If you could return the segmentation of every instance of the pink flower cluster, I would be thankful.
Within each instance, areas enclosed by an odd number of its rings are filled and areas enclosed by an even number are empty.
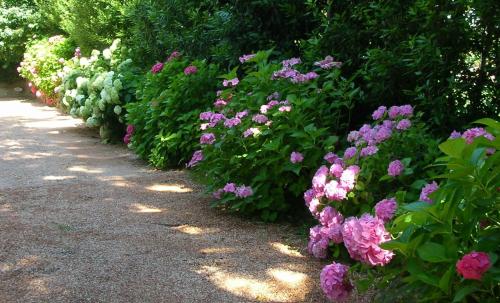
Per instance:
[[[189,66],[184,69],[184,73],[185,75],[189,75],[197,73],[198,70],[196,66],[192,65]]]
[[[212,133],[204,133],[200,138],[200,144],[212,145],[215,141],[216,139],[214,134]]]
[[[293,151],[290,156],[290,161],[295,164],[296,163],[301,163],[304,159],[304,155],[299,152]]]
[[[248,55],[244,55],[240,57],[239,56],[239,61],[242,63],[244,63],[250,60],[256,56],[255,54],[246,54]]]
[[[404,168],[404,167],[403,163],[399,160],[395,160],[391,162],[390,162],[388,166],[388,175],[393,177],[398,176],[403,172]]]
[[[384,223],[380,218],[374,217],[369,214],[364,214],[359,218],[353,217],[347,218],[342,227],[342,233],[344,244],[352,258],[361,262],[374,266],[383,266],[389,263],[394,255],[394,252],[380,248],[380,244],[391,240],[390,234],[385,230]]]
[[[463,256],[456,264],[456,269],[458,273],[466,279],[481,280],[483,275],[491,266],[491,262],[488,254],[481,252],[476,252],[474,251],[470,253]]]
[[[384,199],[378,202],[375,206],[375,211],[376,217],[380,219],[385,223],[386,223],[392,219],[394,215],[397,208],[397,203],[395,199],[393,198],[389,198],[391,199]]]
[[[454,130],[450,136],[450,139],[454,139],[459,138],[461,137],[465,139],[467,144],[472,144],[475,138],[479,137],[483,137],[487,139],[494,142],[495,138],[492,134],[488,132],[483,128],[478,127],[476,128],[472,128],[467,130],[462,134],[459,132],[455,131]]]
[[[199,162],[203,160],[204,158],[202,150],[196,150],[193,155],[191,160],[190,161],[187,165],[188,168],[196,166]]]
[[[123,140],[125,144],[129,144],[131,142],[131,138],[133,134],[135,129],[134,125],[128,125],[126,129],[126,134],[123,139]]]
[[[282,69],[278,70],[279,71],[274,72],[271,78],[272,80],[283,79],[289,79],[293,83],[302,83],[310,81],[319,77],[319,75],[312,71],[305,74],[299,73],[301,72],[291,67],[301,63],[300,58],[290,58],[292,59],[282,61]]]
[[[424,186],[421,191],[419,199],[422,201],[429,203],[433,203],[433,200],[428,197],[428,196],[434,192],[439,188],[438,184],[434,181],[431,183],[429,183]]]
[[[314,65],[326,70],[334,68],[339,68],[343,65],[342,64],[341,62],[335,62],[333,57],[331,56],[326,56],[325,59],[314,63]]]
[[[75,49],[74,56],[76,58],[81,58],[81,56],[82,56],[80,47],[78,47]]]
[[[159,62],[157,63],[156,64],[152,66],[151,71],[154,74],[156,74],[163,70],[164,64],[160,62]]]
[[[338,263],[333,262],[332,264],[325,266],[321,272],[320,277],[320,281],[321,287],[328,299],[337,302],[343,301],[348,298],[353,288],[353,287],[348,277],[348,273],[349,267],[345,265]]]
[[[366,157],[371,156],[377,153],[378,149],[377,145],[387,140],[392,136],[394,131],[403,131],[411,127],[411,121],[406,117],[411,117],[413,114],[413,107],[410,105],[404,105],[400,106],[392,106],[388,111],[385,106],[381,106],[373,112],[372,116],[374,120],[379,122],[373,126],[367,124],[363,125],[359,130],[351,131],[348,135],[347,141],[354,144],[354,146],[347,148],[344,154],[344,160],[352,159],[359,153],[359,157]],[[382,120],[386,115],[390,118],[386,120]]]
[[[239,79],[237,78],[233,78],[235,79],[223,80],[223,86],[226,87],[232,87],[236,86],[239,82]]]
[[[344,221],[343,217],[334,207],[328,206],[323,209],[319,215],[319,220],[321,224],[310,229],[310,239],[308,245],[308,252],[318,258],[326,258],[330,241],[334,243],[342,243],[342,224]]]
[[[244,185],[238,186],[234,183],[227,183],[224,187],[219,189],[213,193],[214,198],[219,199],[221,199],[223,194],[231,193],[235,195],[236,197],[241,198],[245,198],[253,195],[253,191],[251,187],[250,186],[246,186]]]
[[[178,51],[173,51],[169,57],[167,58],[167,62],[170,62],[177,58],[179,58],[181,55],[182,54]]]

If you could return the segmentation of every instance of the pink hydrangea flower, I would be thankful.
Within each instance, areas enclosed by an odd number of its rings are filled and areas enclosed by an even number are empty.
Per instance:
[[[351,258],[373,266],[383,266],[389,263],[394,255],[392,251],[382,249],[379,245],[392,239],[386,230],[383,221],[368,214],[364,214],[359,218],[353,217],[348,218],[343,224],[342,233],[344,244],[348,251]]]
[[[191,160],[190,161],[187,165],[187,167],[192,167],[196,166],[199,162],[203,160],[204,158],[202,151],[203,150],[196,150],[193,155]]]
[[[392,129],[383,126],[379,128],[376,131],[374,138],[376,143],[380,143],[390,138],[392,134]]]
[[[244,63],[250,60],[256,56],[256,54],[246,54],[248,55],[244,55],[240,57],[239,56],[239,61],[242,63]]]
[[[449,139],[456,139],[461,137],[462,135],[461,133],[454,130],[450,135]]]
[[[200,116],[200,120],[205,121],[209,121],[211,118],[213,114],[212,112],[201,112],[199,118]]]
[[[291,106],[281,106],[280,108],[279,106],[279,111],[282,112],[290,112],[291,110]]]
[[[333,262],[333,263],[324,267],[321,272],[320,277],[320,281],[321,287],[324,293],[329,300],[336,302],[341,302],[346,300],[350,295],[353,288],[352,284],[349,280],[348,275],[349,267],[345,265],[338,263]]]
[[[361,149],[360,155],[361,157],[365,157],[373,155],[377,153],[378,151],[378,147],[374,146],[368,146],[366,147]]]
[[[304,200],[307,206],[308,206],[310,202],[311,202],[314,197],[315,199],[315,194],[313,189],[308,189],[308,190],[304,192]]]
[[[495,137],[491,134],[487,132],[484,128],[481,128],[477,127],[479,128],[472,128],[467,130],[462,134],[462,138],[464,138],[465,139],[467,144],[471,144],[475,138],[482,136],[487,139],[491,141],[495,140]]]
[[[326,56],[325,59],[314,63],[314,65],[326,70],[336,67],[336,68],[340,68],[342,64],[341,62],[335,62],[333,57],[331,56]]]
[[[413,114],[413,107],[410,105],[403,105],[399,107],[399,115],[405,116],[407,117],[411,117]]]
[[[318,169],[313,178],[312,181],[313,188],[317,194],[318,193],[323,192],[325,187],[327,178],[329,171],[327,167],[323,165]]]
[[[235,79],[225,80],[223,82],[223,86],[226,87],[232,87],[236,86],[239,82],[239,79],[237,78],[233,78]]]
[[[344,152],[344,157],[343,155],[344,160],[347,160],[352,158],[356,155],[357,151],[356,147],[348,147]]]
[[[331,164],[332,164],[339,158],[336,154],[332,152],[328,152],[323,158],[325,160]]]
[[[181,56],[180,52],[178,51],[173,51],[167,60],[169,62],[170,62],[175,59]]]
[[[434,181],[431,183],[429,183],[424,186],[421,191],[420,196],[420,200],[429,203],[433,203],[433,200],[428,197],[428,196],[434,192],[439,188],[437,183]]]
[[[393,177],[398,176],[403,172],[404,168],[404,167],[403,163],[399,160],[395,160],[391,162],[390,162],[388,166],[388,175]]]
[[[212,127],[219,123],[221,121],[226,119],[226,118],[223,114],[217,113],[213,113],[210,117],[210,121],[212,125]]]
[[[400,110],[398,106],[392,106],[389,108],[388,115],[389,113],[389,118],[393,119],[397,118],[400,113]]]
[[[343,166],[339,164],[335,163],[330,167],[330,174],[335,177],[340,178],[343,172]]]
[[[240,124],[241,122],[242,121],[238,118],[232,118],[230,119],[226,119],[224,123],[224,126],[228,128],[232,128],[233,127]]]
[[[491,266],[491,262],[488,254],[481,252],[477,252],[473,251],[468,254],[463,256],[456,264],[456,269],[458,273],[466,279],[481,280],[482,276]]]
[[[257,123],[263,124],[267,122],[268,120],[267,116],[261,114],[257,114],[252,117],[252,121],[256,122]]]
[[[397,123],[396,128],[396,129],[401,130],[405,130],[411,127],[411,121],[407,119],[403,119]]]
[[[253,135],[259,133],[259,129],[257,128],[248,128],[243,134],[243,135],[245,138]]]
[[[222,197],[222,193],[223,195],[224,191],[221,187],[221,189],[217,189],[219,190],[213,192],[212,195],[215,199],[220,200]]]
[[[319,221],[321,222],[322,226],[320,230],[321,235],[325,238],[327,238],[333,242],[338,244],[343,242],[342,235],[342,224],[344,220],[343,216],[334,208],[330,206],[326,206],[319,215]]]
[[[286,60],[282,61],[283,68],[284,67],[288,67],[288,68],[298,64],[302,63],[300,58],[293,58]]]
[[[347,192],[346,188],[341,185],[338,181],[334,180],[332,180],[325,185],[324,189],[325,197],[330,200],[333,201],[340,201],[344,200],[347,196]]]
[[[386,128],[391,129],[394,127],[394,122],[390,120],[385,120],[382,122],[382,126]]]
[[[212,133],[203,133],[200,139],[200,143],[202,144],[206,144],[210,145],[214,143],[216,139],[214,134]]]
[[[222,99],[217,99],[214,103],[214,105],[215,107],[220,109],[221,108],[226,106],[227,105],[227,101],[226,101]]]
[[[159,62],[152,66],[151,71],[154,74],[158,73],[163,69],[164,65],[163,63]]]
[[[321,227],[322,226],[318,225],[310,229],[310,237],[308,245],[308,252],[317,258],[325,258],[327,257],[328,249],[329,242],[327,238],[325,238],[321,232]]]
[[[299,152],[293,151],[290,156],[290,161],[295,164],[295,163],[299,163],[303,161],[304,160],[304,156]]]
[[[236,196],[240,198],[245,198],[250,196],[253,195],[253,191],[251,187],[250,186],[246,186],[242,185],[242,186],[237,187],[235,191]]]
[[[131,141],[131,135],[127,134],[126,134],[123,139],[123,142],[128,145]]]
[[[317,217],[319,214],[318,209],[320,205],[320,202],[318,198],[314,198],[310,201],[309,205],[307,205],[309,210],[314,217]]]
[[[384,199],[378,202],[375,206],[375,211],[376,217],[380,219],[385,223],[392,219],[394,215],[397,208],[397,203],[394,197],[389,199]]]
[[[272,100],[268,102],[267,106],[270,108],[271,108],[281,103],[275,100]]]
[[[236,184],[234,183],[228,183],[224,186],[223,190],[224,192],[229,193],[235,193],[236,191]]]
[[[270,101],[274,99],[278,99],[280,98],[280,94],[277,92],[275,92],[273,93],[267,97],[267,101]]]
[[[78,58],[82,58],[80,57],[82,56],[80,47],[78,47],[75,49],[74,56],[74,57]]]
[[[349,142],[353,142],[357,141],[360,137],[360,133],[357,131],[352,131],[348,134],[347,141]]]
[[[248,114],[248,110],[246,110],[236,113],[235,117],[241,119],[247,116]]]
[[[359,174],[360,170],[359,166],[355,165],[351,165],[344,170],[340,178],[340,183],[342,187],[349,191],[353,189],[354,188],[357,177],[358,173]]]
[[[195,74],[198,70],[196,66],[191,65],[191,66],[186,67],[184,70],[184,74],[187,75]]]
[[[373,112],[372,116],[373,120],[378,120],[382,118],[387,110],[388,109],[384,106],[379,106],[378,109]]]

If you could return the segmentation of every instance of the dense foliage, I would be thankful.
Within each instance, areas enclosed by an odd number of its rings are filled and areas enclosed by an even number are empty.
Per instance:
[[[446,1],[349,1],[317,1],[317,10],[316,16],[322,20],[321,25],[305,47],[308,57],[314,58],[321,54],[333,54],[346,63],[344,70],[348,76],[356,75],[356,83],[365,93],[358,105],[359,115],[355,123],[362,123],[363,117],[380,105],[375,100],[383,100],[388,105],[401,104],[410,101],[426,113],[426,119],[433,125],[440,127],[434,131],[442,135],[464,120],[469,121],[485,116],[499,115],[498,78],[500,46],[500,32],[498,22],[500,15],[500,2],[494,0],[474,1],[468,0]]]
[[[174,54],[165,62],[156,64],[151,71],[144,78],[137,91],[138,102],[130,103],[127,107],[128,113],[126,122],[134,127],[130,145],[134,151],[153,166],[162,168],[183,166],[188,161],[196,146],[194,138],[198,137],[200,132],[197,125],[198,117],[202,110],[208,107],[215,95],[216,77],[218,73],[218,67],[199,60],[191,62],[183,56]]]
[[[318,66],[312,71],[300,66],[300,60],[295,57],[278,64],[268,60],[271,51],[241,57],[246,76],[240,80],[236,76],[236,70],[223,76],[217,98],[214,102],[213,110],[200,115],[203,133],[200,140],[203,159],[198,166],[198,170],[207,175],[210,188],[218,199],[215,203],[243,213],[258,214],[265,220],[275,220],[279,214],[299,209],[302,192],[314,166],[327,152],[333,150],[338,139],[334,134],[345,129],[352,104],[352,98],[357,92],[350,82],[340,77],[339,62],[328,61],[324,69]],[[224,187],[232,184],[243,185],[252,188],[253,194],[242,197]],[[289,160],[293,152],[298,159]],[[204,140],[213,136],[213,140]]]
[[[29,44],[23,59],[18,70],[21,76],[30,81],[30,85],[35,89],[38,97],[44,96],[50,100],[49,103],[55,103],[56,95],[55,88],[61,84],[61,71],[65,63],[66,59],[70,58],[74,48],[73,42],[61,36],[52,36],[54,37],[36,40]]]
[[[22,58],[25,48],[26,42],[35,34],[39,32],[40,15],[33,9],[25,5],[15,6],[8,6],[8,3],[0,3],[0,72],[3,73],[15,66]]]
[[[64,71],[63,82],[59,90],[62,96],[61,105],[72,115],[84,119],[88,127],[99,127],[101,138],[105,140],[120,138],[124,130],[125,105],[135,99],[135,87],[133,67],[131,67],[132,59],[126,58],[128,50],[120,45],[120,40],[115,40],[111,46],[101,51],[93,50],[89,58],[81,56],[79,48],[77,49],[73,58],[67,61]]]
[[[354,288],[361,293],[371,285],[384,290],[374,300],[382,302],[496,302],[500,300],[499,252],[499,139],[498,62],[500,2],[491,0],[418,1],[272,0],[244,1],[194,0],[140,1],[40,0],[16,2],[0,0],[0,64],[12,67],[27,44],[27,49],[18,71],[29,81],[33,93],[99,129],[103,140],[121,139],[141,157],[157,168],[190,166],[211,191],[214,206],[271,221],[309,210],[319,224],[310,229],[309,253],[319,258],[335,257],[320,273],[320,284],[330,301],[346,300]],[[485,126],[462,130],[478,117],[489,117],[476,122]],[[68,36],[38,37],[62,31]],[[363,124],[371,116],[372,122]]]

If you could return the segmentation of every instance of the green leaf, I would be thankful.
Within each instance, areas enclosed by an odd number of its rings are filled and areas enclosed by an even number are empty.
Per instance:
[[[453,301],[453,303],[462,301],[467,295],[477,290],[477,287],[473,286],[467,286],[465,287],[460,289],[455,295]]]
[[[443,292],[448,293],[449,288],[452,275],[454,272],[454,266],[450,266],[450,267],[441,278],[439,282],[439,287]]]
[[[415,212],[419,211],[424,210],[431,207],[432,205],[426,202],[421,201],[417,201],[417,202],[410,203],[406,205],[402,206],[402,208],[406,210]]]
[[[442,245],[437,243],[431,242],[426,242],[417,249],[418,254],[421,259],[432,263],[447,262],[451,260],[445,256],[445,247]]]
[[[489,126],[497,130],[500,130],[500,122],[498,122],[490,118],[485,118],[472,122],[476,124],[481,124]]]
[[[460,138],[458,139],[451,139],[446,141],[439,145],[440,150],[447,155],[456,158],[461,158],[462,154],[463,151],[466,146],[466,143],[464,139]]]

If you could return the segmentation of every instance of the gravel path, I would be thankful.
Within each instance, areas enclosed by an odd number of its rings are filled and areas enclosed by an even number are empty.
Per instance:
[[[192,182],[185,171],[158,171],[148,168],[123,146],[102,145],[95,133],[83,127],[79,121],[60,114],[57,110],[20,97],[5,97],[8,88],[0,87],[0,302],[276,302],[323,302],[323,296],[318,288],[321,263],[308,257],[303,250],[305,243],[293,228],[283,225],[250,222],[209,208],[209,199],[203,195],[201,187]]]

